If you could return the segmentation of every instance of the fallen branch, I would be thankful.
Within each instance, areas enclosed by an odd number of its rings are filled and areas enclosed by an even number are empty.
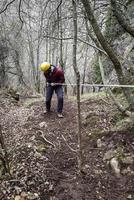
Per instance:
[[[77,153],[77,150],[75,150],[71,147],[70,146],[67,142],[64,136],[62,135],[61,135],[66,144],[70,150],[76,153]]]
[[[39,140],[47,145],[49,145],[55,147],[55,145],[47,139],[45,138],[42,131],[39,131],[40,135],[37,136],[36,139]]]

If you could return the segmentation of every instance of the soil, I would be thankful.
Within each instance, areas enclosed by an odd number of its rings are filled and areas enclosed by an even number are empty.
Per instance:
[[[64,104],[64,118],[59,119],[55,111],[56,103],[57,103],[54,97],[52,101],[52,112],[43,115],[44,106],[44,102],[42,99],[26,105],[26,101],[22,100],[18,103],[13,100],[4,94],[0,94],[0,123],[2,127],[2,133],[4,137],[5,144],[8,151],[8,156],[11,176],[0,166],[1,173],[0,176],[0,200],[27,200],[31,199],[44,200],[125,200],[130,199],[134,200],[134,163],[132,162],[123,164],[119,162],[120,172],[121,170],[120,176],[116,175],[110,166],[109,161],[104,159],[106,153],[110,150],[118,150],[119,154],[118,159],[123,155],[133,158],[134,152],[134,128],[120,131],[113,129],[116,121],[118,112],[109,99],[105,98],[86,99],[81,102],[81,114],[82,122],[81,126],[82,140],[83,172],[79,174],[77,159],[77,155],[76,151],[78,146],[77,143],[77,108],[76,101],[72,101],[65,97]],[[97,144],[101,141],[100,145]]]

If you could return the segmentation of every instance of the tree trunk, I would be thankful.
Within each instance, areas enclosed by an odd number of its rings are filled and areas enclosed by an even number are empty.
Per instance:
[[[65,46],[64,59],[64,64],[63,69],[65,73],[66,70],[66,65],[67,57],[68,43],[66,43]],[[67,85],[65,85],[64,88],[64,92],[67,96]],[[66,84],[66,79],[65,82]]]
[[[63,68],[63,64],[64,66],[63,61],[63,43],[62,36],[63,38],[62,24],[61,10],[61,6],[57,8],[59,9],[57,11],[58,19],[58,38],[62,38],[59,40],[59,63],[62,68]]]
[[[74,28],[73,45],[73,67],[76,75],[77,83],[77,108],[78,114],[77,112],[78,126],[78,166],[79,172],[82,172],[82,153],[81,136],[81,121],[80,104],[80,74],[77,67],[76,52],[77,54],[77,15],[76,4],[76,0],[72,0],[73,10],[73,24]]]
[[[6,75],[5,68],[4,61],[1,62],[0,71],[0,88],[2,88],[6,86]]]
[[[15,49],[14,61],[18,76],[18,84],[21,85],[25,85],[23,72],[22,71],[20,64],[20,56],[18,51],[16,50]]]
[[[39,67],[39,63],[40,49],[40,38],[38,38],[38,42],[37,51],[37,57],[36,70],[36,86],[37,92],[40,92],[40,80]]]
[[[85,82],[86,73],[87,63],[87,57],[88,47],[86,47],[86,53],[85,57],[84,68],[82,80],[82,84],[86,83]],[[81,94],[84,94],[84,85],[82,85],[81,92]]]

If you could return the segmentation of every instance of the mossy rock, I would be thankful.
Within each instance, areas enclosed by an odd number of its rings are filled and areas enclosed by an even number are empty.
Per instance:
[[[134,119],[130,117],[128,117],[123,119],[122,119],[116,122],[115,126],[112,128],[112,131],[117,131],[126,130],[134,127]]]
[[[36,150],[37,150],[38,153],[46,153],[48,146],[44,144],[39,144],[41,145],[38,145]]]
[[[119,121],[119,123],[124,120],[125,120],[126,116],[125,118],[124,115],[120,112],[119,112],[117,113],[113,116],[112,122],[113,121],[116,125]]]
[[[101,132],[99,128],[94,128],[96,129],[93,129],[91,134],[88,135],[93,139],[98,139],[104,135],[106,134],[102,131]]]
[[[122,88],[114,88],[113,87],[112,92],[117,95],[119,94],[122,94]]]

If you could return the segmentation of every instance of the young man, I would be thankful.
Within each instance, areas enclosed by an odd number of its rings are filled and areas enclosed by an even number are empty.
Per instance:
[[[44,75],[46,79],[47,84],[46,91],[46,111],[44,113],[50,112],[51,104],[52,94],[53,96],[54,90],[57,95],[57,101],[58,99],[57,106],[57,115],[60,119],[61,118],[63,117],[62,113],[63,105],[63,91],[62,82],[63,84],[65,80],[64,75],[64,73],[62,69],[62,68],[53,65],[47,62],[45,62],[40,65],[40,69],[44,72]]]

